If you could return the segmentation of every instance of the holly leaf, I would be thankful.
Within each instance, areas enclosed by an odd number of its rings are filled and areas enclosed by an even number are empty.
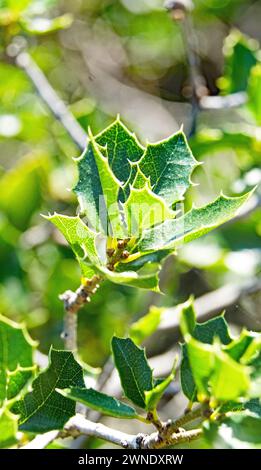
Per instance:
[[[144,409],[146,408],[145,391],[151,390],[153,387],[152,371],[147,361],[144,350],[136,346],[130,338],[119,338],[114,336],[112,340],[112,350],[115,364],[120,377],[122,387],[126,397],[130,399],[136,405]]]
[[[51,430],[62,429],[64,425],[75,412],[75,403],[71,400],[62,396],[56,390],[57,388],[62,389],[72,387],[84,387],[83,374],[82,368],[75,360],[72,352],[51,349],[49,356],[49,367],[38,375],[32,384],[32,391],[26,394],[20,401],[16,402],[12,409],[13,412],[20,415],[19,422],[19,428],[24,431],[29,431],[39,433],[43,433]]]
[[[249,370],[244,366],[231,359],[229,355],[223,352],[219,344],[210,345],[201,343],[190,336],[186,342],[189,361],[195,383],[197,388],[199,401],[203,401],[208,397],[213,397],[218,401],[238,400],[246,395],[250,387]]]
[[[154,385],[152,389],[148,391],[145,391],[145,396],[146,410],[151,411],[155,410],[159,402],[165,391],[170,384],[173,380],[175,376],[177,360],[175,360],[174,363],[171,373],[164,379]]]
[[[97,233],[96,233],[89,229],[87,225],[79,217],[72,217],[56,214],[44,217],[56,226],[63,235],[72,249],[81,268],[83,276],[90,279],[97,271],[96,267],[102,264],[96,248]]]
[[[91,388],[83,388],[73,387],[73,388],[62,390],[56,390],[62,395],[76,402],[79,402],[90,408],[98,411],[105,415],[110,416],[117,418],[134,419],[138,416],[135,409],[117,399],[95,390]]]
[[[129,236],[133,236],[137,238],[141,237],[144,230],[159,224],[168,219],[173,219],[177,213],[169,209],[169,208],[163,199],[154,194],[147,183],[142,188],[136,189],[135,187],[131,187],[129,196],[123,206]]]
[[[198,164],[193,156],[183,132],[179,132],[168,138],[154,144],[148,144],[144,154],[139,164],[141,170],[147,178],[150,178],[151,187],[154,193],[162,197],[166,202],[170,206],[183,199],[184,194],[191,184],[190,176],[193,170]]]
[[[193,208],[184,215],[175,219],[168,220],[151,229],[145,231],[142,239],[138,244],[138,250],[143,251],[156,250],[165,248],[174,249],[183,243],[187,243],[206,234],[220,225],[234,217],[242,205],[248,200],[252,193],[252,191],[239,197],[227,197],[223,195],[219,196],[216,200],[200,208]]]
[[[36,344],[29,336],[24,326],[13,322],[10,320],[0,315],[0,408],[6,406],[9,400],[10,400],[20,393],[20,392],[32,377],[35,370],[33,363],[33,351],[36,346]]]
[[[118,202],[119,191],[121,187],[121,183],[117,179],[109,165],[108,158],[104,157],[101,151],[101,147],[97,143],[91,135],[86,149],[78,160],[79,180],[73,189],[77,196],[82,214],[87,216],[89,222],[96,231],[101,231],[106,234],[111,230],[114,235],[119,238],[123,236],[119,211]]]
[[[72,248],[80,265],[83,277],[90,278],[97,273],[112,282],[150,290],[159,291],[159,283],[158,274],[161,268],[161,262],[180,245],[203,235],[233,217],[251,193],[237,198],[228,198],[222,195],[215,201],[201,208],[193,208],[184,215],[180,215],[172,210],[172,204],[182,199],[186,190],[191,184],[190,175],[197,163],[191,153],[184,134],[180,132],[157,144],[149,144],[145,150],[137,141],[137,138],[118,120],[93,139],[91,134],[86,150],[78,161],[79,179],[74,189],[78,197],[82,212],[87,217],[90,228],[79,218],[70,218],[56,214],[48,218],[63,234]],[[123,240],[124,252],[117,249],[119,240]]]
[[[220,423],[206,421],[203,425],[204,435],[209,444],[216,449],[242,449],[261,448],[261,419],[254,415],[243,412],[241,413],[234,413]]]
[[[230,336],[227,323],[222,315],[202,323],[196,322],[196,314],[193,302],[193,298],[191,298],[179,307],[180,313],[180,325],[182,333],[184,336],[188,334],[192,336],[199,341],[206,344],[212,344],[215,338],[219,338],[222,344],[228,345],[232,340]],[[187,398],[192,402],[197,400],[197,389],[191,368],[188,353],[187,344],[182,344],[182,357],[180,373],[182,389]]]
[[[100,145],[106,148],[109,164],[113,172],[118,180],[124,183],[126,183],[129,178],[131,171],[131,162],[136,162],[140,159],[144,152],[144,149],[138,141],[134,133],[131,133],[118,117],[113,123],[99,134],[95,136],[95,141]]]

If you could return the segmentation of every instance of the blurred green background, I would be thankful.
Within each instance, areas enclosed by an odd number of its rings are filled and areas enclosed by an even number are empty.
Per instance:
[[[68,289],[75,289],[80,283],[80,273],[72,253],[58,233],[39,215],[55,211],[73,215],[77,209],[76,197],[69,190],[77,179],[76,166],[72,159],[81,153],[39,97],[25,72],[13,64],[7,53],[14,43],[26,47],[51,84],[85,130],[90,125],[94,134],[112,122],[117,112],[141,140],[157,141],[178,130],[182,123],[188,134],[192,115],[190,73],[186,49],[179,22],[173,21],[162,5],[162,0],[41,0],[0,0],[0,288],[0,312],[17,321],[25,321],[34,339],[40,340],[40,349],[46,353],[51,343],[61,348],[63,306],[57,295]],[[190,191],[187,204],[202,204],[212,199],[222,190],[229,195],[238,194],[261,182],[261,145],[260,138],[261,108],[261,72],[259,44],[260,36],[261,2],[248,0],[197,0],[193,11],[194,37],[201,75],[204,79],[204,92],[213,95],[241,92],[246,94],[247,102],[241,107],[203,111],[198,114],[196,131],[190,141],[195,157],[205,163],[194,171],[193,181],[201,184]],[[165,265],[161,275],[161,287],[165,295],[153,294],[104,282],[90,304],[79,313],[79,345],[82,358],[93,366],[102,365],[109,352],[112,333],[123,334],[131,321],[145,313],[151,304],[171,306],[185,300],[192,293],[199,296],[227,283],[237,283],[256,277],[260,271],[261,257],[261,211],[258,207],[248,217],[219,229],[212,234],[181,249],[177,258],[171,257]],[[238,306],[237,315],[247,313],[253,320],[253,328],[261,330],[260,295]]]

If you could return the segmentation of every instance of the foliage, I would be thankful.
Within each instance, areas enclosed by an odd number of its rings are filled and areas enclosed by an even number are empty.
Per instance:
[[[227,447],[231,448],[260,446],[260,389],[253,385],[260,381],[260,371],[261,335],[243,330],[239,337],[232,337],[223,315],[204,323],[196,323],[192,299],[179,307],[181,328],[184,336],[187,357],[188,361],[184,362],[184,344],[182,348],[183,358],[181,366],[181,385],[186,395],[188,384],[184,378],[189,375],[195,384],[193,393],[194,399],[199,400],[205,406],[209,406],[209,418],[202,416],[202,426],[206,440],[216,447]],[[166,389],[174,379],[177,366],[176,361],[169,376],[160,380],[155,380],[144,351],[129,338],[112,337],[112,348],[114,361],[120,377],[124,396],[135,405],[137,409],[121,401],[84,385],[83,378],[84,371],[71,352],[50,350],[50,366],[45,370],[39,372],[32,384],[32,391],[24,390],[22,399],[19,390],[11,400],[6,398],[0,424],[5,430],[2,446],[8,445],[10,439],[14,439],[17,419],[13,413],[19,414],[19,429],[24,432],[44,433],[53,429],[61,429],[75,412],[75,402],[79,402],[106,415],[122,419],[136,419],[146,422],[154,421],[160,400]],[[21,348],[14,351],[11,359],[14,365],[19,357],[27,356],[31,344],[26,341],[19,326],[2,319],[2,331],[8,330],[10,335],[20,333]],[[1,362],[1,376],[3,376],[5,364]],[[147,413],[144,417],[139,410]]]
[[[90,278],[97,273],[116,283],[154,290],[158,289],[157,275],[162,260],[182,243],[186,243],[205,234],[231,218],[249,197],[251,192],[240,197],[229,198],[222,195],[213,202],[199,208],[193,208],[183,215],[175,209],[177,203],[181,203],[187,189],[191,184],[191,173],[197,164],[190,150],[184,134],[182,131],[156,144],[148,144],[140,157],[141,144],[118,119],[95,139],[91,134],[86,149],[78,161],[79,173],[79,180],[74,189],[79,201],[81,212],[86,218],[90,228],[78,217],[69,217],[56,214],[48,218],[62,233],[72,248],[79,262],[83,277]],[[101,237],[105,239],[106,253],[101,248]],[[122,153],[122,140],[126,144],[127,154]],[[113,173],[113,165],[116,169],[117,175]],[[121,161],[121,166],[116,162]]]
[[[62,430],[81,404],[106,416],[155,424],[158,431],[163,402],[160,397],[173,393],[179,379],[181,387],[178,402],[189,400],[188,408],[201,409],[197,425],[205,437],[195,445],[217,448],[260,448],[261,385],[260,366],[260,334],[249,331],[259,328],[260,295],[242,298],[226,317],[237,325],[247,324],[248,328],[233,336],[223,314],[204,323],[197,323],[192,300],[182,304],[193,292],[196,297],[226,284],[252,283],[260,273],[260,187],[252,196],[251,189],[260,183],[260,124],[261,120],[260,83],[260,50],[257,41],[248,35],[257,36],[258,5],[250,0],[212,0],[195,2],[193,14],[202,92],[234,99],[238,91],[244,104],[230,108],[198,111],[195,133],[187,141],[193,113],[189,78],[191,74],[180,23],[174,22],[165,12],[160,1],[128,0],[76,2],[49,0],[1,0],[0,12],[0,311],[9,318],[0,316],[0,448],[21,446],[39,433],[54,429]],[[15,64],[15,54],[26,48],[81,126],[93,130],[82,156],[77,158],[78,174],[71,159],[80,152],[57,119],[53,118],[35,90],[27,74]],[[184,339],[180,348],[181,364],[166,364],[170,373],[159,379],[160,371],[152,369],[142,344],[151,344],[151,336],[164,321],[166,308],[179,304],[180,324]],[[60,335],[64,313],[58,295],[68,289],[77,290],[81,269],[82,284],[95,275],[105,282],[79,314],[78,343],[80,357],[61,349]],[[94,367],[101,366],[112,351],[121,382],[123,398],[119,400],[96,389],[97,371],[85,366],[82,359]],[[32,336],[40,341],[39,353],[24,327],[12,320],[25,322]],[[49,366],[38,366],[39,354],[49,352]],[[246,217],[232,219],[245,201]],[[118,111],[137,137],[119,119],[110,123]],[[229,24],[235,24],[249,35],[234,29],[227,33]],[[73,217],[78,198],[81,216]],[[53,226],[39,215],[54,212],[49,218]],[[235,197],[217,197],[221,190]],[[224,68],[220,55],[224,39]],[[128,421],[132,433],[136,423]],[[183,122],[185,132],[179,131]]]

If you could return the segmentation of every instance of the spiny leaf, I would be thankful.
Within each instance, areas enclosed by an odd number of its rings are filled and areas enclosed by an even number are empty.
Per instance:
[[[135,162],[139,160],[143,154],[144,149],[138,141],[135,134],[131,133],[118,117],[117,120],[95,137],[96,142],[101,146],[106,147],[109,164],[118,180],[125,183],[129,177],[131,169],[131,162]]]
[[[219,401],[236,400],[245,396],[249,389],[250,383],[248,369],[235,361],[228,355],[223,352],[218,344],[210,345],[200,342],[191,337],[186,342],[189,361],[198,392],[199,399],[203,400],[207,397],[213,397]]]
[[[150,177],[146,177],[142,172],[139,166],[139,164],[132,164],[132,168],[135,168],[135,176],[133,179],[133,183],[132,180],[129,184],[134,188],[137,189],[141,189],[145,186],[147,185],[150,190],[151,188]]]
[[[117,284],[122,284],[127,285],[133,287],[138,287],[143,289],[147,289],[158,292],[159,290],[158,284],[159,282],[158,275],[160,268],[159,264],[154,263],[146,266],[138,272],[129,270],[124,271],[120,272],[115,271],[111,271],[107,268],[102,266],[98,267],[98,272],[103,275],[109,280]]]
[[[255,340],[256,339],[261,337],[256,333],[247,331],[246,329],[243,329],[239,337],[234,339],[227,345],[224,349],[234,360],[239,361],[245,354],[250,353],[249,347]],[[248,361],[245,355],[245,359],[244,363],[247,363],[251,361],[252,356],[251,353]],[[254,355],[257,351],[257,348],[254,344],[254,348],[253,353]]]
[[[172,370],[168,377],[156,384],[151,390],[147,391],[145,391],[145,398],[146,408],[148,411],[155,410],[159,402],[165,391],[170,384],[173,380],[175,375],[177,361],[175,359],[174,364]]]
[[[203,425],[204,435],[207,440],[212,447],[218,449],[240,449],[261,448],[261,420],[259,417],[242,412],[243,413],[235,413],[224,419],[221,424],[219,423],[206,421]]]
[[[154,228],[145,231],[143,238],[138,244],[137,250],[143,251],[166,248],[174,248],[182,244],[193,240],[209,232],[233,217],[244,203],[245,203],[252,193],[252,191],[239,197],[227,197],[222,195],[212,202],[200,208],[193,208],[183,216],[172,220],[168,220]]]
[[[55,214],[51,216],[43,216],[48,220],[54,224],[60,231],[62,233],[74,252],[85,277],[91,278],[96,273],[95,266],[100,265],[101,263],[96,247],[96,242],[97,234],[88,228],[79,217],[71,217],[58,214]]]
[[[49,365],[47,369],[38,375],[38,377],[33,381],[32,388],[32,392],[26,394],[21,401],[15,403],[12,411],[20,416],[19,422],[21,430],[30,431],[40,433],[56,429],[62,429],[67,420],[75,413],[75,403],[71,400],[60,395],[56,390],[58,388],[62,389],[72,387],[84,387],[83,374],[81,366],[76,362],[72,353],[68,351],[59,351],[51,349],[49,357]]]
[[[153,389],[152,371],[148,364],[144,351],[135,345],[133,341],[129,338],[124,339],[124,338],[113,337],[112,342],[112,350],[115,364],[119,373],[122,387],[126,397],[130,399],[133,403],[142,408],[146,408],[145,395],[145,391]]]
[[[116,272],[122,272],[127,270],[138,271],[146,265],[151,264],[159,264],[169,255],[174,252],[171,250],[159,250],[144,254],[142,253],[134,253],[130,255],[128,259],[120,262],[116,267]]]
[[[23,325],[19,325],[0,315],[0,408],[6,400],[8,400],[18,394],[32,376],[33,370],[33,350],[37,344],[32,341]]]
[[[107,234],[110,226],[113,233],[118,237],[122,237],[122,232],[118,202],[118,197],[121,184],[117,179],[111,169],[107,158],[102,155],[101,149],[90,134],[90,140],[85,151],[78,160],[79,180],[77,184],[74,188],[74,191],[77,195],[81,209],[81,213],[87,216],[89,221],[96,231],[102,231]]]
[[[189,334],[202,343],[212,344],[215,338],[219,338],[222,344],[228,345],[232,340],[229,333],[228,326],[223,316],[219,316],[206,322],[200,323],[196,323],[196,315],[193,302],[193,298],[191,298],[179,307],[180,313],[180,324],[183,335]],[[183,393],[186,395],[189,400],[193,402],[197,399],[197,389],[190,365],[188,354],[187,345],[183,343],[182,348],[182,357],[180,374]]]
[[[183,132],[178,132],[167,139],[155,144],[148,144],[143,157],[139,163],[139,167],[146,177],[150,177],[151,185],[154,193],[162,197],[167,203],[170,206],[183,199],[183,195],[191,184],[190,176],[193,170],[198,164],[194,158],[189,147],[185,136]]]
[[[141,236],[144,230],[161,223],[166,220],[174,218],[176,214],[174,211],[170,210],[164,200],[153,193],[150,189],[147,183],[141,188],[137,189],[131,186],[130,194],[127,200],[123,205],[125,215],[125,219],[127,223],[128,231],[128,236],[134,236],[138,238]]]
[[[95,390],[91,388],[83,388],[73,387],[73,388],[62,390],[57,390],[62,395],[75,401],[82,403],[86,406],[98,411],[105,415],[110,416],[117,418],[133,419],[138,417],[135,409],[118,400],[117,399]]]

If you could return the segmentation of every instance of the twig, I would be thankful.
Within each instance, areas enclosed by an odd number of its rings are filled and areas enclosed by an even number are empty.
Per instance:
[[[96,292],[99,285],[98,283],[102,280],[101,276],[95,275],[90,279],[84,280],[80,287],[74,292],[69,289],[58,297],[64,302],[64,308],[66,312],[64,322],[64,330],[62,334],[63,340],[64,338],[65,348],[71,350],[77,350],[77,314],[80,308],[82,308],[85,303],[90,301],[90,297]]]
[[[85,149],[88,137],[71,112],[70,112],[65,104],[53,88],[41,70],[28,52],[23,51],[13,56],[9,53],[9,57],[14,60],[17,66],[23,69],[32,82],[37,92],[56,118],[61,123],[77,146],[82,151]],[[8,49],[12,51],[12,48]]]
[[[238,107],[246,103],[247,99],[247,94],[244,92],[239,92],[231,94],[224,96],[205,96],[201,98],[199,103],[200,107],[200,109],[205,110],[211,110],[228,109]]]
[[[80,435],[93,436],[110,442],[124,448],[133,449],[152,449],[163,448],[168,446],[190,441],[199,438],[202,434],[202,429],[195,429],[187,431],[181,430],[165,437],[158,431],[149,435],[143,434],[136,434],[138,435],[129,434],[116,430],[110,428],[100,423],[94,423],[86,419],[81,415],[78,414],[71,418],[65,426],[64,436],[62,433],[61,437],[71,436],[76,437]]]
[[[34,439],[27,444],[19,448],[22,449],[44,449],[58,437],[59,437],[59,431],[55,430],[54,431],[50,431],[46,433],[37,435]]]
[[[170,420],[169,423],[169,429],[173,432],[177,431],[178,429],[182,427],[186,424],[194,421],[203,416],[203,410],[202,406],[198,406],[198,407],[193,410],[192,410],[178,418],[174,420]]]
[[[191,12],[194,7],[192,0],[167,0],[165,3],[165,8],[170,11],[173,21],[178,21],[180,25],[183,41],[187,57],[189,68],[191,91],[191,99],[190,99],[192,106],[191,117],[191,121],[189,133],[189,137],[193,136],[196,131],[197,118],[200,108],[199,103],[201,98],[206,92],[205,81],[200,71],[199,57],[196,50],[197,46],[197,38],[195,34]]]

